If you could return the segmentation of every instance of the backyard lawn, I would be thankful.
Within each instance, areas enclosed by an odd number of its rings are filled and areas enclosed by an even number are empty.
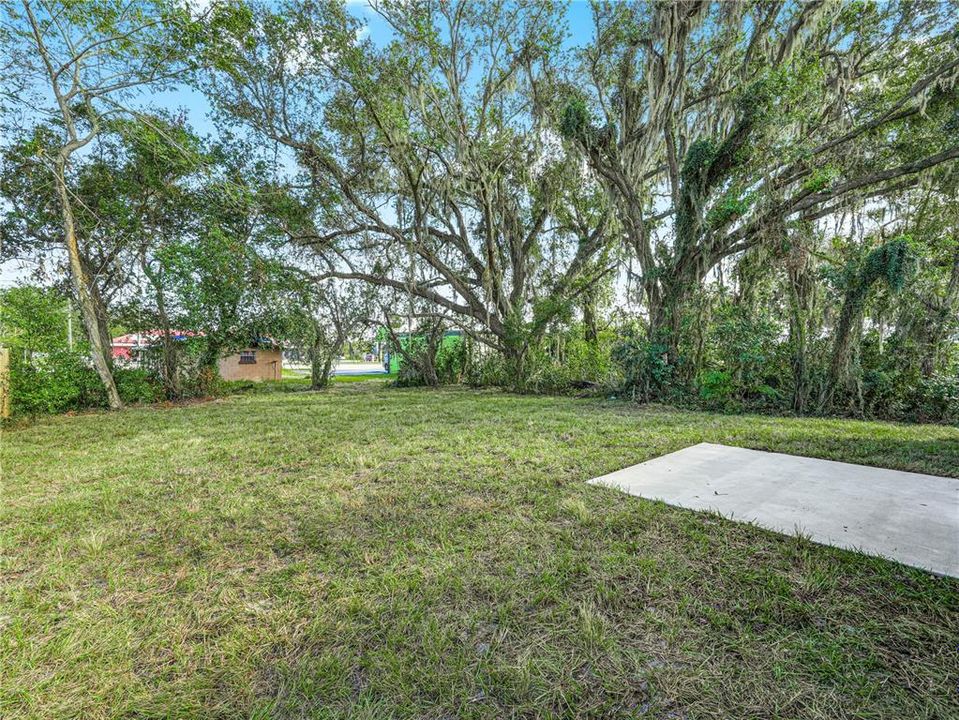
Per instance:
[[[594,399],[518,396],[489,391],[388,389],[383,383],[351,382],[320,392],[260,392],[199,404],[47,419],[3,432],[0,524],[0,718],[489,718],[516,717],[674,718],[942,718],[959,716],[959,581],[587,485],[590,478],[703,440],[951,476],[959,476],[959,428],[712,415]]]

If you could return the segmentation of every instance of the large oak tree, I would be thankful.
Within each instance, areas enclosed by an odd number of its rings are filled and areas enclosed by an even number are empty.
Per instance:
[[[383,3],[375,6],[394,36],[384,48],[362,39],[359,26],[340,8],[325,4],[290,4],[275,12],[262,8],[233,8],[217,15],[210,36],[210,64],[217,69],[204,82],[221,109],[290,151],[306,175],[321,208],[310,227],[291,228],[291,238],[337,259],[329,275],[394,289],[426,301],[433,315],[449,319],[489,346],[507,355],[521,371],[526,354],[542,337],[551,319],[566,309],[614,266],[605,256],[613,239],[609,214],[596,205],[578,215],[579,225],[565,221],[567,208],[595,195],[580,163],[569,157],[555,132],[556,62],[562,41],[560,9],[548,2],[514,4],[501,2]]]

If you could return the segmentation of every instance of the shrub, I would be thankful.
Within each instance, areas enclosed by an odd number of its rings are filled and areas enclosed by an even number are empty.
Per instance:
[[[428,374],[433,374],[437,384],[450,384],[462,382],[466,373],[471,349],[467,340],[459,336],[445,334],[442,329],[423,326],[420,331],[408,337],[403,338],[398,370],[395,385],[403,387],[410,387],[434,384]]]
[[[611,357],[621,370],[623,390],[644,401],[666,398],[675,394],[674,381],[675,368],[668,362],[667,355],[668,348],[664,343],[649,340],[640,330],[629,326],[623,333],[621,340],[613,347]]]
[[[11,365],[11,403],[14,414],[24,416],[62,413],[107,406],[106,394],[98,374],[89,364],[84,354],[75,351],[60,350],[35,356],[29,359],[18,353],[13,354]],[[126,403],[154,403],[161,395],[161,389],[155,377],[145,370],[114,368],[114,377],[121,399]]]
[[[596,342],[590,342],[573,332],[553,338],[547,347],[530,352],[526,364],[527,370],[523,385],[525,389],[535,392],[562,392],[610,385],[614,374],[611,352],[612,344],[609,337],[602,337]]]
[[[463,338],[457,338],[440,344],[436,354],[435,367],[440,384],[454,384],[462,381],[467,367],[470,350],[469,343]]]
[[[748,404],[777,402],[779,393],[774,387],[786,370],[779,363],[779,327],[771,318],[761,313],[750,313],[748,309],[725,301],[716,311],[716,321],[711,325],[709,341],[710,348],[707,373],[711,371],[722,372],[727,376],[727,382],[723,389],[727,397],[743,401]],[[701,384],[700,395],[706,399],[716,399],[715,394],[710,398],[708,389],[704,395]]]
[[[431,359],[429,355],[429,343],[424,334],[416,334],[403,339],[403,346],[398,366],[397,378],[395,384],[400,387],[414,387],[432,384],[426,374],[430,368],[435,369],[436,356],[439,352],[439,347]]]
[[[518,376],[515,364],[499,353],[467,354],[467,367],[463,375],[463,381],[473,386],[494,386],[529,392],[562,392],[593,387],[605,387],[612,383],[617,371],[611,358],[611,350],[614,334],[602,333],[596,342],[585,341],[578,327],[568,331],[548,337],[540,346],[528,350],[523,362],[522,378]]]
[[[934,421],[952,423],[959,423],[959,376],[950,376],[938,375],[920,381],[914,402],[915,412],[915,419],[919,421]]]
[[[124,403],[150,403],[155,402],[162,398],[162,388],[156,376],[147,370],[141,369],[117,368],[114,371],[114,379],[120,396]]]
[[[463,381],[467,384],[474,387],[503,387],[508,386],[508,379],[510,375],[507,368],[508,364],[504,356],[496,352],[483,352],[472,355],[464,373]]]
[[[11,366],[11,402],[14,414],[21,415],[53,414],[105,405],[107,400],[99,378],[81,354],[65,350],[60,350],[35,357],[29,360],[18,354],[13,355]]]
[[[731,373],[720,370],[709,370],[701,373],[698,379],[698,383],[700,396],[703,400],[709,403],[713,403],[719,401],[724,402],[731,398],[734,390]]]

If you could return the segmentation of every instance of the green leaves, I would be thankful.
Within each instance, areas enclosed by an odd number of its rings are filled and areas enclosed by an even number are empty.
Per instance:
[[[840,170],[835,164],[829,164],[824,167],[818,168],[811,173],[802,186],[802,190],[806,192],[819,192],[827,189],[840,175]]]
[[[738,188],[734,188],[720,199],[707,213],[705,220],[706,228],[713,229],[722,227],[745,215],[749,210],[752,204],[752,198],[748,196],[740,196]]]
[[[68,325],[72,320],[79,330],[79,319],[72,316],[66,297],[58,290],[29,286],[0,290],[0,344],[19,352],[46,353],[68,348]]]
[[[576,97],[567,102],[563,109],[559,127],[562,134],[566,139],[576,141],[588,146],[593,135],[592,117],[584,99],[580,97]]]
[[[684,158],[681,173],[681,178],[684,185],[700,185],[708,174],[711,166],[718,154],[719,148],[715,140],[710,137],[705,137],[694,142],[689,148]]]
[[[880,278],[884,279],[892,290],[898,292],[903,288],[909,271],[912,255],[910,248],[910,238],[904,236],[887,241],[869,253],[866,257],[860,272],[859,281],[860,285],[867,286]]]

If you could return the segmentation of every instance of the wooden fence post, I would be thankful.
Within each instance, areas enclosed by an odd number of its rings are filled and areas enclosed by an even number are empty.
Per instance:
[[[0,419],[5,419],[11,417],[10,380],[10,352],[8,348],[0,347]]]

